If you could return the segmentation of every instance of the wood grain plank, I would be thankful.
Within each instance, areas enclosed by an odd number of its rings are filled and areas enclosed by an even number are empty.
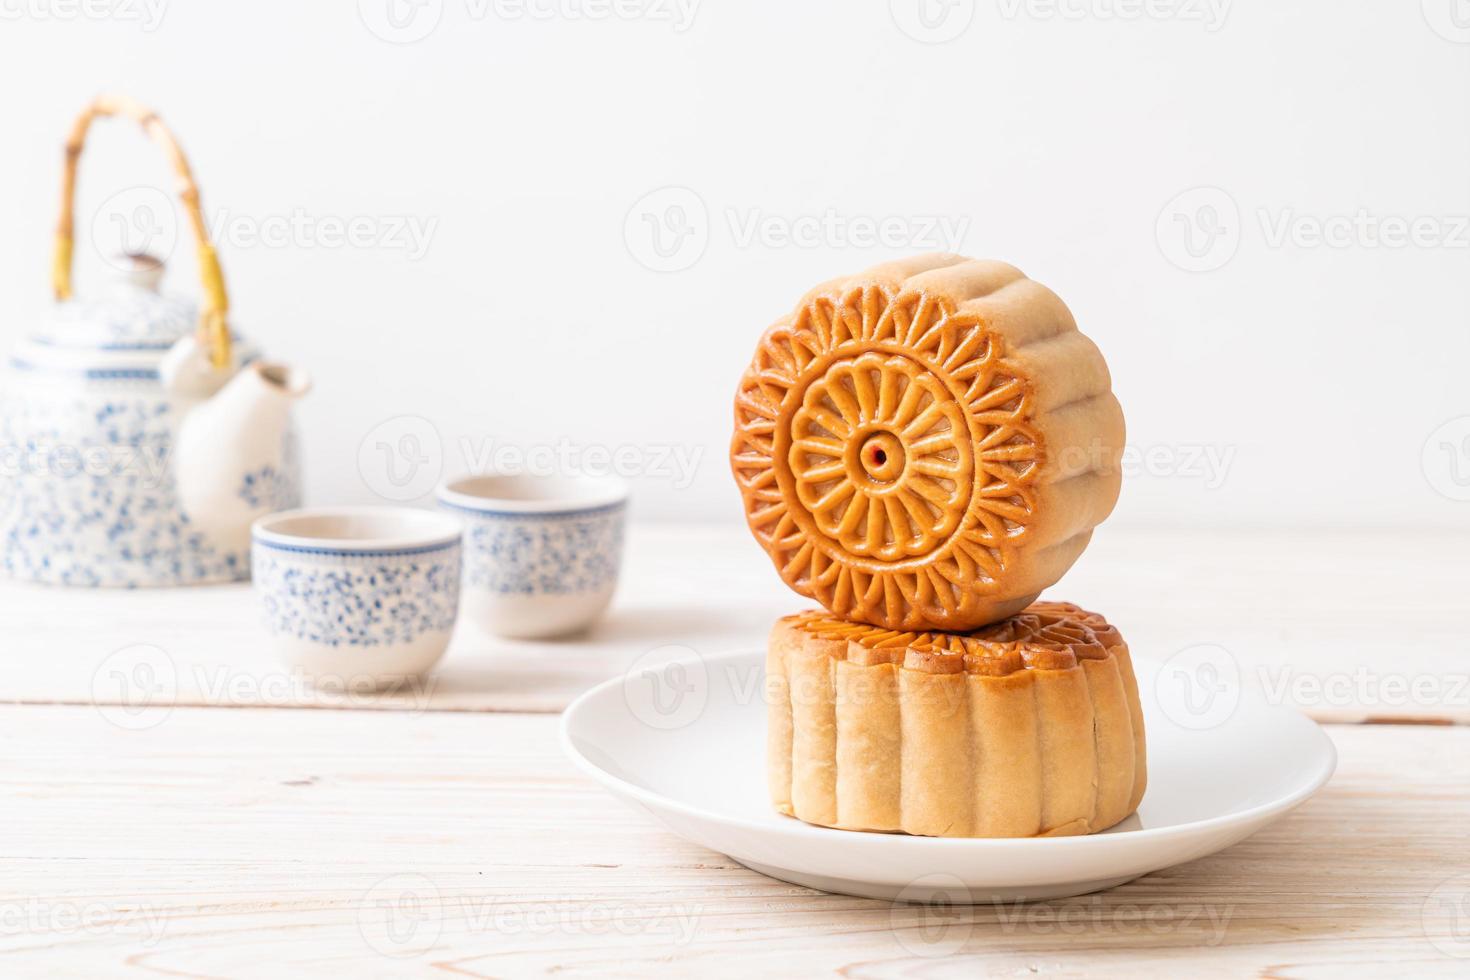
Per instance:
[[[929,910],[817,893],[762,877],[664,831],[578,775],[558,754],[554,717],[501,714],[172,709],[156,725],[121,729],[94,709],[13,705],[0,710],[6,833],[0,846],[0,974],[250,977],[328,971],[353,976],[659,975],[1046,976],[1465,976],[1467,911],[1470,905],[1470,727],[1333,726],[1340,771],[1322,795],[1274,827],[1221,854],[1149,876],[1103,895],[1034,905]]]
[[[610,616],[587,635],[563,641],[532,643],[494,639],[463,621],[441,669],[421,687],[388,695],[318,689],[275,663],[256,621],[256,603],[247,586],[136,592],[94,591],[0,585],[0,608],[6,609],[9,671],[3,697],[19,703],[116,703],[139,698],[182,705],[381,708],[396,710],[556,712],[591,685],[651,659],[761,647],[773,619],[811,604],[785,590],[743,528],[643,526],[632,528],[623,585]],[[1463,629],[1470,534],[1141,531],[1104,526],[1086,555],[1051,594],[1100,610],[1122,628],[1138,656],[1163,660],[1199,644],[1221,648],[1240,683],[1325,721],[1470,722],[1470,635]],[[129,682],[139,666],[135,645],[155,646],[143,686]]]

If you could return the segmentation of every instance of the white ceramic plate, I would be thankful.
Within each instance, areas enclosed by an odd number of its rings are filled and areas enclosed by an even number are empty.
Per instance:
[[[1032,839],[947,839],[821,829],[775,813],[768,805],[764,771],[763,655],[740,653],[638,669],[587,692],[565,711],[561,728],[564,747],[578,766],[618,796],[642,808],[675,833],[771,877],[826,891],[890,900],[966,903],[1057,898],[1109,888],[1156,870],[1212,854],[1250,835],[1311,797],[1330,778],[1335,766],[1335,747],[1317,725],[1293,710],[1240,700],[1237,691],[1202,692],[1141,658],[1136,660],[1148,734],[1149,786],[1138,812],[1114,829],[1094,836]]]

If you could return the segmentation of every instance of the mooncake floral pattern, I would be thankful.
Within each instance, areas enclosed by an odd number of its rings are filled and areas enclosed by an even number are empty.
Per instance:
[[[813,299],[765,334],[737,392],[731,461],[751,529],[789,586],[844,617],[893,627],[952,629],[975,620],[984,597],[1001,591],[1035,514],[1039,470],[1045,455],[1032,387],[1006,356],[1004,344],[978,316],[961,310],[945,297],[869,284]]]
[[[452,630],[458,609],[461,548],[459,542],[398,553],[363,554],[279,547],[256,541],[252,573],[264,603],[264,623],[270,633],[326,645],[374,647],[409,642],[427,633]]]
[[[608,586],[616,580],[622,553],[625,504],[565,514],[510,514],[453,508],[466,522],[465,586],[502,595],[562,595],[595,592]]]

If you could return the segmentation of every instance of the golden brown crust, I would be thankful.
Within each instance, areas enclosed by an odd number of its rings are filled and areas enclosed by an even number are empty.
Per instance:
[[[1019,612],[1071,565],[1116,501],[1124,426],[1105,362],[1057,296],[1004,263],[932,254],[883,265],[817,287],[764,335],[737,393],[731,459],[751,529],[791,588],[818,601],[838,616],[904,630],[968,630]]]
[[[1082,660],[1107,658],[1111,649],[1123,645],[1119,632],[1099,616],[1069,603],[1037,602],[1010,618],[969,633],[907,632],[839,619],[821,611],[809,611],[784,618],[777,627],[834,643],[826,647],[833,655],[861,665],[893,662],[908,669],[936,673],[964,672],[998,677],[1021,670],[1061,670],[1071,668]]]
[[[768,660],[768,687],[772,692],[768,746],[773,804],[779,811],[822,826],[940,836],[1009,837],[1096,833],[1135,811],[1146,786],[1145,742],[1137,690],[1126,642],[1102,617],[1066,603],[1037,603],[1015,617],[971,634],[916,634],[842,622],[817,611],[786,617],[774,629]]]

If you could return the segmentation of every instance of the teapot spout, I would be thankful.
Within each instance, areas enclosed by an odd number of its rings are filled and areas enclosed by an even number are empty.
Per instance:
[[[310,390],[311,380],[304,372],[274,362],[254,362],[240,369],[216,394],[189,410],[182,421],[175,447],[174,469],[179,500],[191,526],[205,533],[216,546],[234,554],[248,549],[251,522],[265,514],[299,505],[299,489],[290,418],[291,405]]]

